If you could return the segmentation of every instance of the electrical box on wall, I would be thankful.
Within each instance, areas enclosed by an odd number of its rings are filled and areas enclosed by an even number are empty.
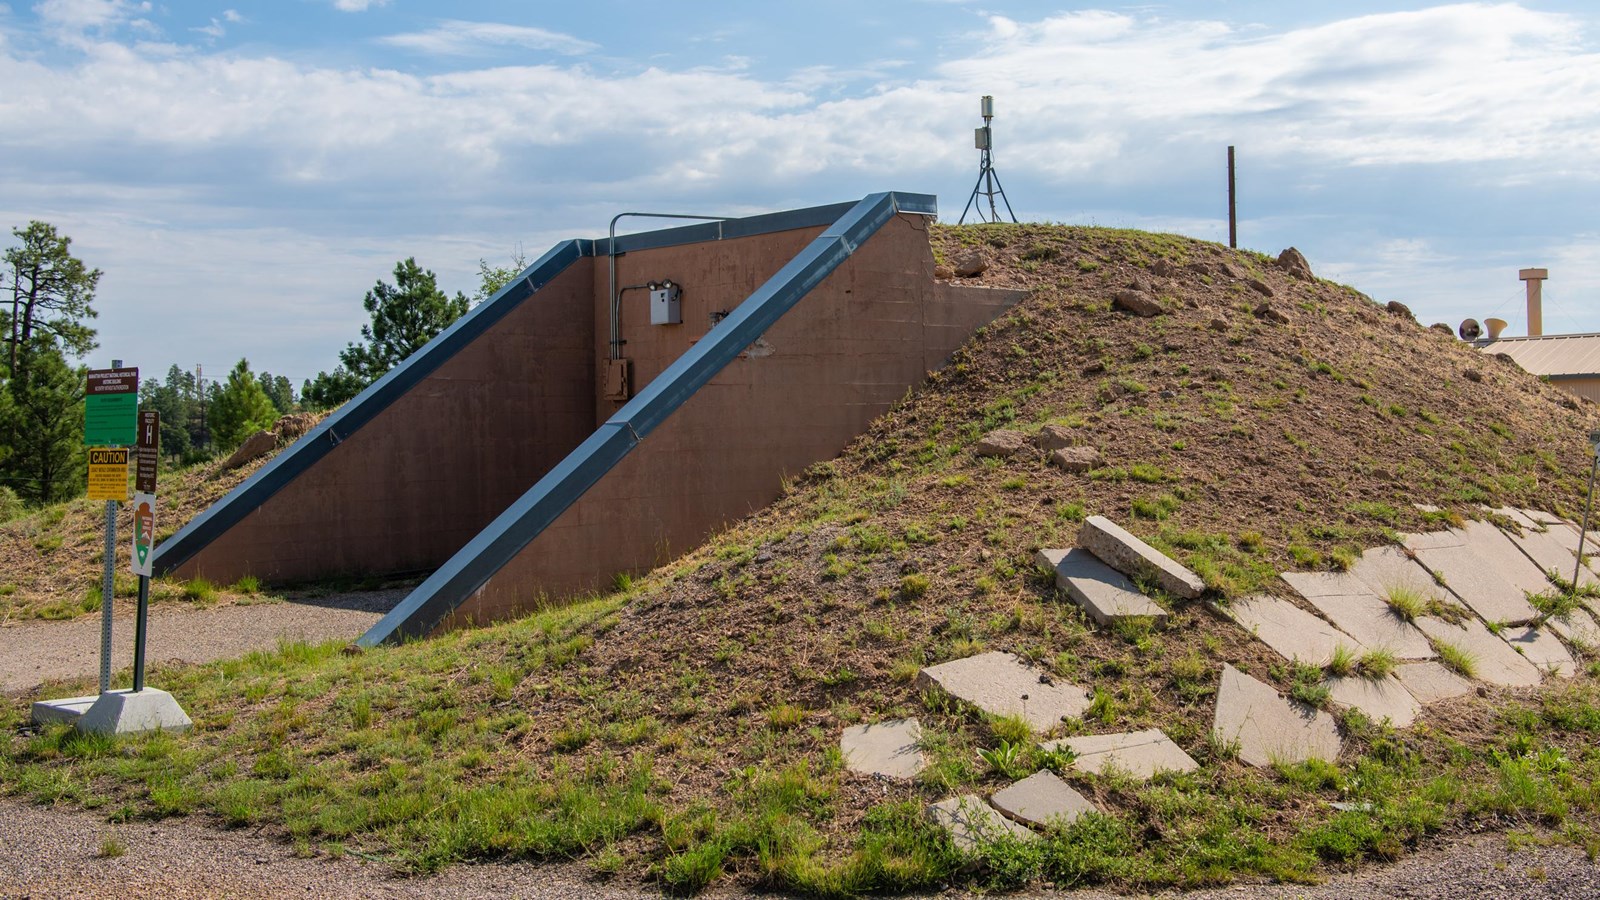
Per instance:
[[[671,281],[665,281],[658,284],[653,282],[649,287],[650,293],[650,312],[652,325],[676,325],[682,323],[681,306],[681,288]]]

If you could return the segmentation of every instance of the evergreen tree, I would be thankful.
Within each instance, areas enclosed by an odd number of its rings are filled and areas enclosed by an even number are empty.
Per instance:
[[[172,364],[164,381],[159,378],[142,378],[140,385],[140,408],[157,411],[160,416],[160,439],[162,452],[173,457],[190,460],[201,445],[200,424],[200,397],[196,387],[196,376],[192,373]]]
[[[304,382],[302,386],[300,400],[305,408],[313,410],[326,410],[336,408],[359,394],[367,386],[361,379],[342,368],[338,368],[331,372],[319,372],[317,376]]]
[[[364,385],[371,384],[432,339],[468,310],[470,302],[460,292],[452,299],[437,288],[435,273],[420,269],[412,257],[395,265],[393,287],[380,279],[364,298],[363,305],[372,320],[360,330],[364,343],[348,345],[340,354],[342,367],[362,380]]]
[[[511,257],[511,265],[506,267],[491,266],[486,259],[480,258],[479,268],[480,282],[479,289],[472,299],[472,305],[475,306],[487,300],[518,276],[527,266],[525,255],[519,250]]]
[[[0,315],[4,323],[7,368],[14,374],[21,372],[34,336],[47,336],[57,343],[57,352],[79,358],[96,348],[95,330],[86,323],[98,315],[90,305],[102,273],[97,269],[91,270],[70,253],[71,238],[59,234],[53,225],[32,220],[27,227],[11,232],[23,243],[4,252],[11,296],[8,310]]]
[[[259,376],[258,381],[279,414],[284,415],[294,412],[296,403],[292,384],[286,376],[274,376],[264,370]]]
[[[469,300],[459,291],[453,299],[437,288],[435,273],[420,268],[412,257],[395,265],[393,286],[380,279],[362,302],[371,320],[361,328],[362,343],[351,343],[339,354],[341,365],[332,372],[322,372],[302,385],[301,402],[310,409],[331,409],[348,401],[431,340],[469,309]]]
[[[83,401],[86,377],[83,367],[71,368],[52,334],[38,332],[18,349],[13,376],[6,378],[5,433],[9,435],[9,452],[0,463],[0,471],[18,495],[35,504],[47,504],[69,496],[80,487],[86,471],[83,462]]]
[[[210,403],[209,424],[216,446],[222,449],[235,448],[256,431],[270,428],[276,420],[277,412],[270,399],[250,369],[247,359],[241,359],[230,373],[227,380]]]

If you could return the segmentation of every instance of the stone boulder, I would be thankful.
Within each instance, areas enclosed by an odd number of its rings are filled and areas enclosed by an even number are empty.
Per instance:
[[[1054,450],[1050,456],[1051,463],[1067,473],[1084,473],[1104,466],[1104,460],[1099,450],[1092,447],[1065,447]]]
[[[1161,314],[1164,310],[1160,303],[1143,292],[1132,289],[1124,289],[1116,292],[1113,297],[1113,301],[1116,306],[1140,317],[1151,317]]]
[[[1291,276],[1301,280],[1314,281],[1314,276],[1308,262],[1300,251],[1292,246],[1282,251],[1276,262],[1277,266]]]
[[[1388,313],[1404,318],[1408,320],[1415,321],[1414,315],[1408,306],[1398,301],[1390,301],[1385,307]]]
[[[318,417],[310,413],[297,413],[281,417],[275,424],[272,429],[280,445],[286,445],[293,442],[303,436],[315,427],[318,421]]]
[[[278,444],[278,437],[271,431],[259,431],[245,440],[238,449],[223,462],[222,469],[229,470],[241,467],[274,451]]]
[[[1256,317],[1277,324],[1286,324],[1291,320],[1284,312],[1269,302],[1264,301],[1256,306],[1253,312]]]
[[[952,267],[956,276],[967,278],[979,276],[990,268],[990,262],[985,254],[981,250],[974,248],[963,252],[954,259]]]
[[[955,277],[955,272],[950,266],[944,265],[935,265],[933,272],[934,278],[940,280],[949,280]]]
[[[999,429],[984,435],[974,446],[974,452],[981,457],[1009,457],[1022,450],[1028,444],[1028,437],[1022,432],[1013,430]]]
[[[1250,288],[1267,297],[1272,297],[1275,293],[1274,289],[1263,280],[1256,278],[1252,278],[1247,283]]]
[[[1073,429],[1058,425],[1045,425],[1041,429],[1035,440],[1040,449],[1046,452],[1071,446],[1073,442]]]

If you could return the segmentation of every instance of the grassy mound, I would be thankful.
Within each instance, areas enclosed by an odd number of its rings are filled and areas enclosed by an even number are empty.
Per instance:
[[[163,676],[197,721],[193,735],[112,742],[53,729],[0,742],[0,785],[32,797],[98,806],[117,818],[209,812],[230,826],[261,825],[311,851],[354,852],[417,872],[472,858],[587,858],[598,874],[648,876],[670,890],[694,890],[718,878],[833,895],[971,880],[1002,888],[1044,877],[1062,885],[1197,886],[1247,876],[1310,880],[1322,866],[1396,856],[1431,833],[1534,825],[1598,848],[1600,689],[1593,670],[1538,691],[1491,690],[1431,708],[1415,727],[1400,732],[1345,714],[1346,754],[1337,762],[1252,770],[1207,737],[1224,662],[1292,691],[1297,673],[1201,604],[1174,604],[1167,625],[1094,629],[1030,563],[1034,549],[1070,545],[1084,515],[1105,514],[1202,573],[1217,599],[1282,590],[1275,571],[1346,566],[1360,548],[1503,503],[1569,513],[1580,509],[1594,409],[1337,284],[1294,279],[1265,257],[1171,236],[1061,226],[935,228],[936,259],[979,248],[992,262],[977,281],[1031,292],[838,459],[805,473],[778,503],[638,584],[620,577],[616,594],[498,626],[363,654],[301,645]],[[986,719],[913,687],[919,667],[989,649],[1014,651],[1093,691],[1091,711],[1057,733],[1160,727],[1203,765],[1199,772],[1142,783],[1068,772],[1071,782],[1105,810],[1030,846],[997,845],[969,870],[920,813],[925,803],[964,791],[984,792],[1065,760],[1036,750],[1023,722]],[[837,747],[841,727],[909,715],[921,717],[930,767],[914,784],[889,784],[844,772]],[[1070,476],[1032,455],[979,460],[970,446],[992,428],[1037,429],[1060,424],[1105,457],[1102,468]],[[1141,320],[1112,307],[1119,291],[1154,297],[1166,312]],[[14,732],[26,710],[14,703],[3,714]]]

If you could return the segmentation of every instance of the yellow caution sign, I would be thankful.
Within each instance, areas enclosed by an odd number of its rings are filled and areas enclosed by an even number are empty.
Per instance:
[[[89,469],[88,474],[88,499],[126,502],[128,498],[128,463],[129,451],[124,448],[90,448],[88,452]]]

